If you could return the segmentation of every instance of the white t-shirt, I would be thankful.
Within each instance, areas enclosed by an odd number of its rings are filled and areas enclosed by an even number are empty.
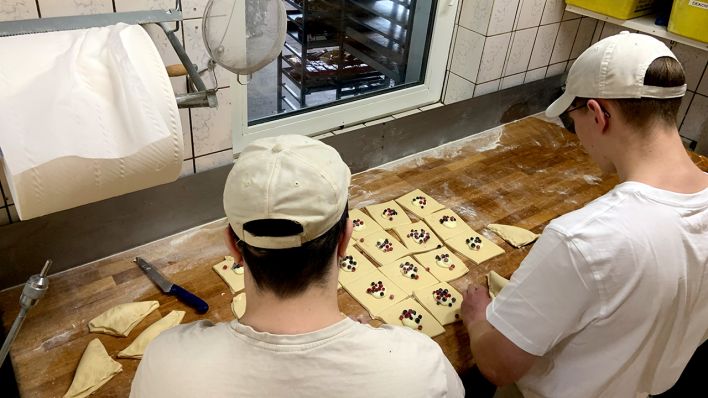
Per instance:
[[[427,336],[407,328],[385,325],[379,328],[363,325],[348,318],[319,331],[297,335],[277,335],[259,332],[236,321],[214,324],[206,320],[178,326],[162,333],[147,348],[132,384],[131,397],[159,398],[164,397],[252,397],[267,398],[290,397],[387,397],[464,397],[464,389],[458,376],[438,345]]]
[[[708,188],[696,194],[677,194],[635,182],[625,182],[583,208],[552,221],[504,289],[486,309],[487,320],[522,350],[541,357],[517,384],[526,397],[632,397],[663,392],[674,384],[697,347],[708,338]]]

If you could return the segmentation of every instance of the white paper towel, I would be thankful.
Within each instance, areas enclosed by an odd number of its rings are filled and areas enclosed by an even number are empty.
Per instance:
[[[66,31],[0,38],[0,143],[8,184],[21,219],[27,219],[175,180],[181,171],[183,146],[180,120],[172,88],[159,54],[149,36],[140,26],[120,24],[114,26],[84,30]]]

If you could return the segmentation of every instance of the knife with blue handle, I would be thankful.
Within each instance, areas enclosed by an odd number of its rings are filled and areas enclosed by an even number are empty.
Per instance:
[[[167,279],[149,263],[140,257],[137,257],[133,260],[161,290],[167,294],[174,296],[184,303],[193,308],[199,313],[202,314],[207,312],[209,307],[207,303],[192,293],[178,285],[171,282]]]

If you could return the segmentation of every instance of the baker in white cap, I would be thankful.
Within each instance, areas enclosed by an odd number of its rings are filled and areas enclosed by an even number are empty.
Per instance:
[[[425,335],[406,327],[385,325],[378,328],[356,322],[340,312],[337,299],[339,258],[344,257],[352,231],[347,209],[350,171],[334,149],[316,140],[301,136],[280,136],[256,141],[245,148],[228,176],[224,192],[224,207],[229,224],[226,230],[226,242],[236,262],[243,264],[247,302],[245,313],[240,319],[216,324],[205,320],[175,327],[159,335],[147,348],[132,385],[131,397],[257,397],[261,398],[294,397],[464,397],[464,389],[456,372],[437,344]]]
[[[491,303],[485,287],[471,286],[464,297],[462,316],[470,336],[470,347],[481,372],[500,387],[514,382],[524,397],[635,397],[664,392],[674,385],[697,347],[708,339],[708,175],[695,166],[684,149],[676,127],[676,115],[686,88],[683,68],[664,43],[645,35],[624,32],[595,43],[576,60],[569,73],[564,94],[545,111],[549,117],[559,116],[603,171],[617,174],[621,184],[582,208],[551,221],[501,293]]]

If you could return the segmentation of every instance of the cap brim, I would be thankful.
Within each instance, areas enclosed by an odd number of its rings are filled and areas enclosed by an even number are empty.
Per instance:
[[[555,101],[546,109],[545,114],[548,117],[557,117],[567,109],[569,108],[576,96],[570,94],[566,91]]]

